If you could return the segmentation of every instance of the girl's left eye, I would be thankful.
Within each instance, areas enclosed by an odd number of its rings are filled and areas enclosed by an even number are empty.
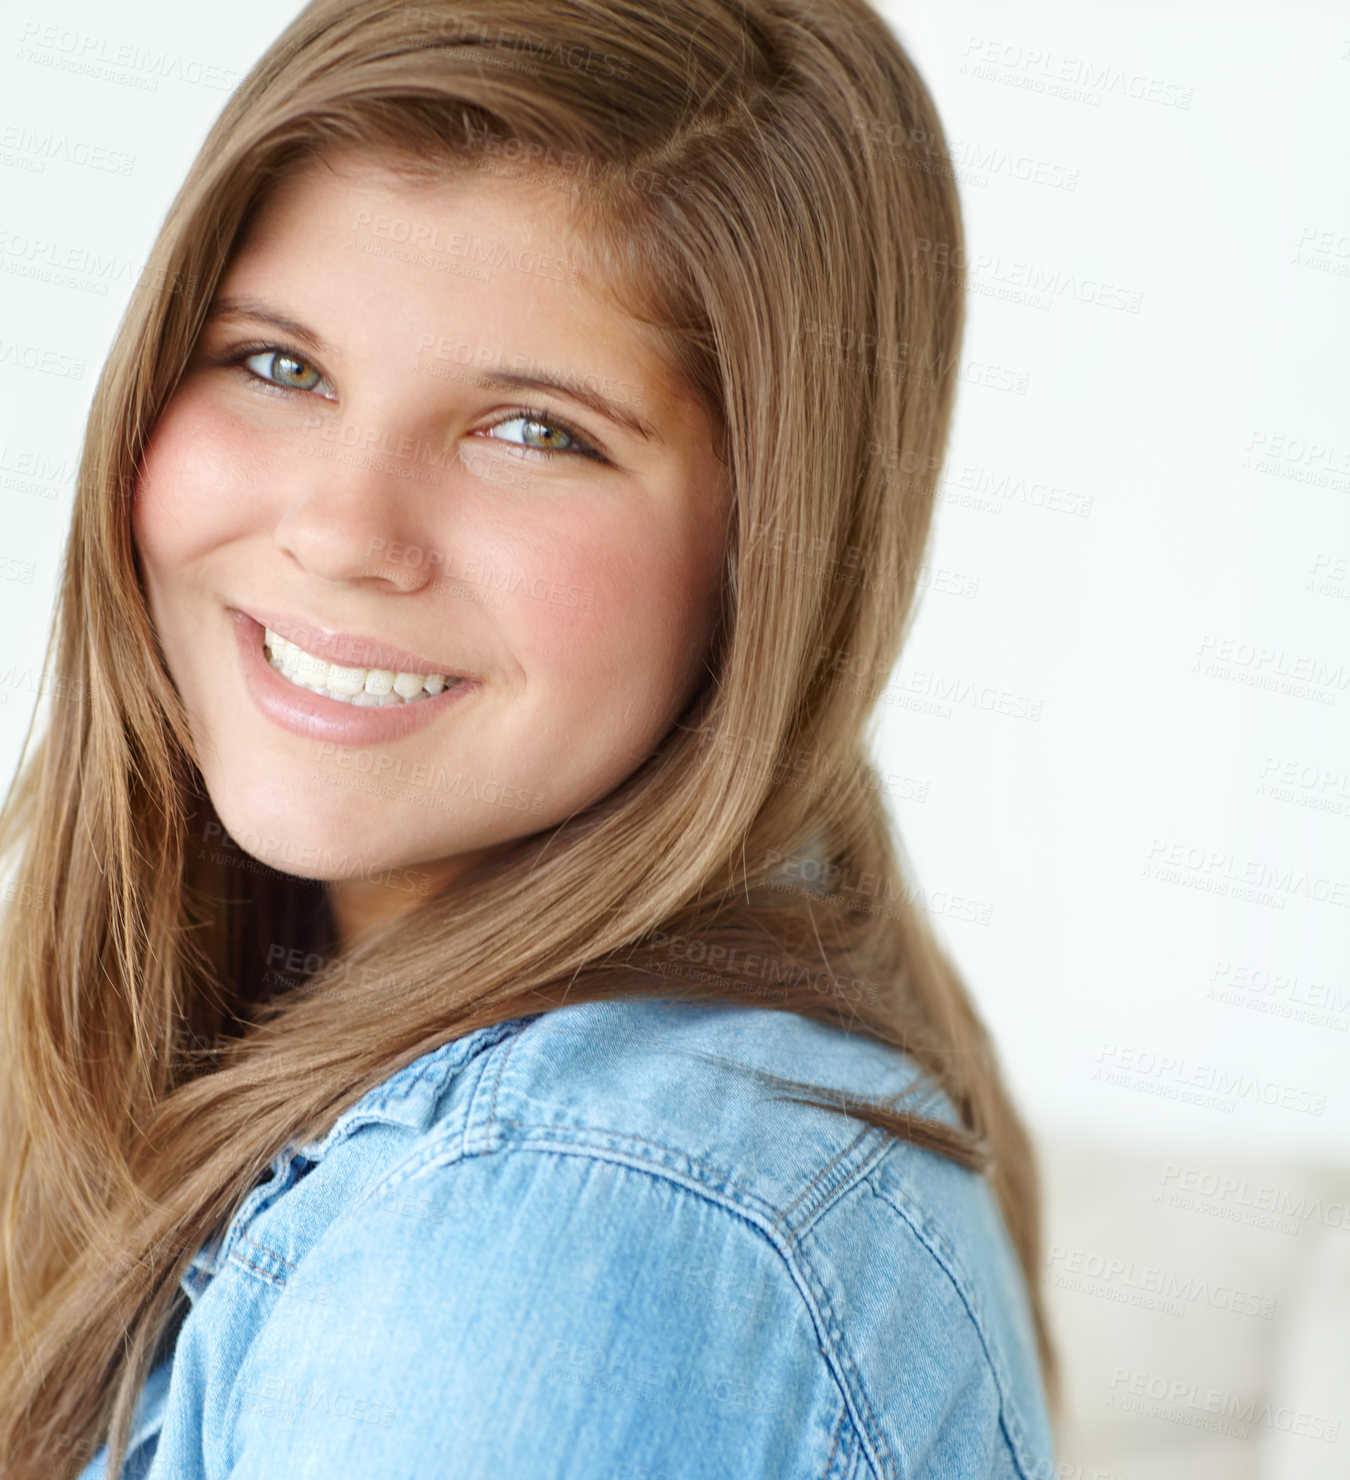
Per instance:
[[[284,389],[299,391],[313,391],[325,383],[321,374],[313,364],[285,350],[268,348],[245,355],[239,361],[249,372],[265,382]],[[254,368],[254,362],[260,362],[266,367],[262,369]]]
[[[517,445],[525,449],[549,455],[560,454],[573,454],[591,458],[602,462],[606,460],[599,451],[568,425],[545,413],[519,412],[484,429],[492,437],[503,427],[521,427],[523,440]]]

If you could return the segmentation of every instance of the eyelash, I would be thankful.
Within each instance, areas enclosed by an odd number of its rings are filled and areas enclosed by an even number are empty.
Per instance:
[[[568,421],[557,416],[545,407],[516,407],[483,430],[492,430],[511,421],[521,420],[540,424],[564,432],[576,445],[566,450],[507,443],[518,452],[541,455],[546,458],[573,456],[585,457],[608,467],[611,461]],[[312,389],[284,385],[248,368],[246,361],[260,354],[281,355],[312,368],[318,368],[303,355],[284,345],[261,342],[235,347],[222,363],[238,370],[251,380],[280,393],[305,395],[315,393]]]

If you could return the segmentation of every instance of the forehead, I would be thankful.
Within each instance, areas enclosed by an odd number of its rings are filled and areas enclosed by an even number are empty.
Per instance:
[[[403,172],[389,155],[350,148],[316,156],[286,170],[267,192],[240,250],[246,249],[290,228],[328,222],[349,229],[371,228],[370,213],[377,205],[389,224],[396,226],[404,242],[409,230],[451,220],[491,224],[500,233],[546,238],[575,255],[589,255],[574,197],[561,180],[540,171],[513,173],[448,163],[440,174],[422,176]]]

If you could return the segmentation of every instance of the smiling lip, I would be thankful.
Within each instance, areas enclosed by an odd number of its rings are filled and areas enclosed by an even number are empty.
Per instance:
[[[463,701],[482,686],[466,676],[461,682],[452,682],[440,694],[396,705],[357,707],[295,685],[278,673],[263,651],[264,627],[244,612],[230,608],[246,690],[261,713],[278,726],[305,739],[347,747],[369,745],[401,739],[432,722],[451,706]],[[374,649],[377,654],[388,654],[391,649]],[[410,655],[398,654],[400,663]]]
[[[332,664],[425,675],[439,675],[469,679],[473,676],[456,669],[438,659],[422,657],[391,646],[375,639],[338,631],[304,618],[257,608],[235,609],[259,626],[267,628],[312,654]]]

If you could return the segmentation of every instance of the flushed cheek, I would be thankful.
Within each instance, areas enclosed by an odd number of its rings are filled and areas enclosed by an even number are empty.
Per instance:
[[[133,532],[144,561],[151,563],[172,561],[180,567],[249,532],[257,519],[263,491],[268,485],[269,459],[254,446],[240,420],[209,404],[189,387],[180,391],[161,416],[144,457],[132,509]]]
[[[650,728],[663,722],[682,696],[700,659],[707,632],[694,574],[681,569],[676,553],[649,562],[617,558],[589,561],[571,571],[571,583],[592,598],[588,608],[532,602],[530,642],[521,644],[526,672],[559,708],[587,724],[608,716],[607,728],[630,729],[634,740],[650,741]]]
[[[581,683],[597,681],[629,688],[671,667],[671,655],[684,651],[694,606],[693,574],[687,570],[679,547],[666,538],[664,530],[592,521],[585,532],[555,528],[517,548],[516,575],[504,610],[499,614],[512,628],[511,647],[527,670]]]

